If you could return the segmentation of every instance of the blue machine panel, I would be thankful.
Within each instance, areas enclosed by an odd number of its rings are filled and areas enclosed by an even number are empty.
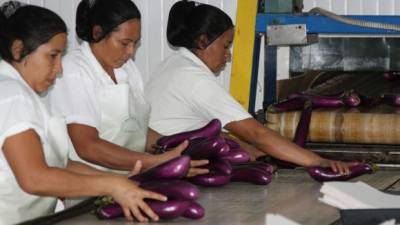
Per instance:
[[[316,15],[303,15],[281,14],[258,14],[256,21],[256,32],[262,33],[266,32],[266,28],[267,24],[270,25],[302,24],[307,24],[307,33],[328,34],[357,34],[380,35],[400,34],[400,32],[391,30],[377,29],[365,28],[357,26],[345,24],[334,20],[324,16]],[[394,24],[400,24],[400,16],[345,16],[348,18],[367,21]]]

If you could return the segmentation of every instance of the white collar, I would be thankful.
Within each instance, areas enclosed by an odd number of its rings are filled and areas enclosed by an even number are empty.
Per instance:
[[[80,46],[81,51],[88,57],[89,61],[90,64],[94,66],[95,70],[94,72],[97,77],[97,74],[100,78],[100,79],[104,80],[109,84],[115,84],[112,80],[111,78],[101,65],[100,63],[93,53],[88,42],[85,41],[84,40]],[[118,76],[117,78],[118,82],[119,82]]]
[[[1,76],[6,76],[14,80],[16,80],[23,84],[24,86],[28,88],[34,92],[33,90],[28,84],[22,77],[20,73],[9,63],[4,60],[0,60],[0,72]]]
[[[196,64],[204,71],[213,75],[214,77],[215,75],[208,67],[205,63],[192,52],[186,48],[184,47],[180,47],[178,51],[184,56],[188,58]]]

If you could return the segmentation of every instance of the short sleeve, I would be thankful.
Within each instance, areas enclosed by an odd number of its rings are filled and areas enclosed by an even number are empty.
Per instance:
[[[221,121],[223,127],[227,124],[231,122],[243,120],[252,117],[226,90],[215,81],[210,79],[203,79],[198,81],[194,87],[189,100],[188,100],[196,112],[209,120],[217,118]]]
[[[69,73],[64,73],[62,77],[58,78],[53,88],[49,90],[48,99],[49,107],[52,114],[57,115],[64,116],[67,124],[76,123],[98,128],[100,123],[98,114],[98,110],[96,110],[94,97],[95,93],[93,86],[90,82],[81,77],[79,71]]]
[[[44,122],[42,117],[41,117],[37,107],[35,107],[31,99],[26,96],[22,95],[17,95],[0,100],[0,146],[2,147],[6,138],[10,137],[31,129],[35,130],[39,136],[43,135],[45,130],[43,127]]]

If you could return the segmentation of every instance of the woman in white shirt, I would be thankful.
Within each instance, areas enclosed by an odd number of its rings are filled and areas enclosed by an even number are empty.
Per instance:
[[[49,102],[53,113],[65,116],[68,124],[68,130],[76,151],[71,157],[104,169],[129,170],[138,158],[143,162],[143,168],[148,168],[179,155],[187,145],[186,142],[172,151],[158,155],[148,154],[143,151],[152,152],[151,146],[160,135],[147,127],[150,108],[143,96],[143,82],[139,71],[131,58],[134,57],[141,35],[141,15],[135,4],[130,0],[97,0],[93,1],[83,0],[79,3],[76,15],[76,29],[77,35],[83,42],[79,48],[67,54],[63,60],[63,75],[56,82],[54,87],[49,93]],[[207,170],[192,168],[188,174],[192,175],[208,172]],[[204,165],[208,161],[193,161],[192,166]]]
[[[47,9],[29,5],[22,5],[18,2],[6,2],[0,9],[0,148],[0,225],[13,224],[37,217],[53,213],[56,203],[56,197],[68,197],[110,195],[123,206],[126,217],[131,220],[135,218],[141,221],[147,221],[144,214],[155,220],[159,219],[142,199],[147,198],[165,200],[164,196],[141,189],[133,182],[122,176],[102,172],[83,164],[69,160],[68,155],[71,146],[65,123],[62,117],[55,117],[51,115],[39,97],[53,84],[57,74],[61,72],[61,59],[66,43],[66,25],[59,16]],[[135,170],[141,169],[138,163]]]
[[[230,47],[233,40],[234,30],[233,23],[227,14],[215,7],[190,1],[179,1],[172,6],[169,16],[167,31],[167,39],[172,46],[179,47],[178,51],[163,61],[155,71],[145,90],[145,95],[152,108],[150,119],[150,127],[160,133],[166,135],[198,128],[204,125],[214,118],[218,118],[222,123],[223,128],[262,152],[270,155],[276,158],[304,166],[321,166],[330,167],[334,170],[343,173],[349,173],[348,165],[339,161],[335,161],[322,158],[316,154],[300,147],[260,124],[248,114],[218,82],[216,76],[224,67],[231,56]]]

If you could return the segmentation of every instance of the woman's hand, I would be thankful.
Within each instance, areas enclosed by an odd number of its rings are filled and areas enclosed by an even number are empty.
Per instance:
[[[209,169],[202,167],[208,164],[210,162],[207,160],[191,160],[190,166],[191,166],[187,175],[187,177],[190,177],[203,174],[209,173]]]
[[[111,193],[111,195],[115,201],[119,203],[123,210],[124,214],[127,219],[131,221],[135,218],[140,222],[148,222],[148,218],[146,216],[150,217],[154,221],[158,221],[159,217],[153,211],[144,201],[144,199],[152,199],[162,201],[166,201],[167,199],[166,197],[160,194],[153,192],[147,191],[138,187],[135,183],[125,178],[119,178],[119,181],[112,184],[114,187]]]
[[[196,175],[205,174],[209,172],[209,170],[205,168],[200,168],[208,164],[210,162],[207,160],[191,160],[191,167],[188,172],[187,177],[196,176]],[[184,150],[188,147],[189,142],[186,140],[179,145],[171,150],[169,150],[164,153],[160,155],[162,160],[160,163],[170,160],[181,155]]]
[[[159,218],[153,211],[144,201],[144,198],[153,199],[161,201],[165,201],[168,199],[166,197],[157,193],[144,190],[140,188],[137,184],[132,181],[122,177],[118,177],[119,180],[113,185],[114,187],[112,190],[111,195],[115,201],[119,203],[123,210],[125,217],[129,220],[135,219],[141,222],[147,222],[149,217],[156,222]],[[135,165],[130,174],[131,175],[135,175],[139,173],[141,169],[142,165],[141,161],[139,159],[135,164]],[[145,214],[144,216],[142,212]]]
[[[338,172],[341,174],[350,174],[350,171],[349,166],[350,166],[355,163],[353,162],[345,162],[334,160],[332,160],[321,158],[318,164],[319,166],[324,167],[330,167],[334,172]]]

